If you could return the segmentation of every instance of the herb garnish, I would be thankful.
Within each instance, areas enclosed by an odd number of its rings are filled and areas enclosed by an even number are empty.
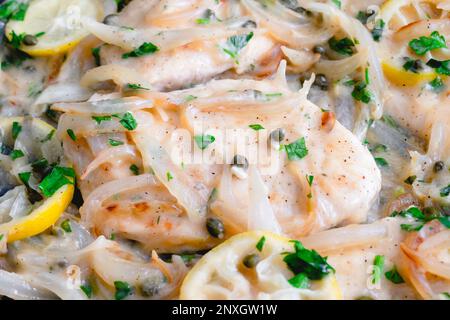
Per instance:
[[[133,164],[129,167],[130,171],[132,171],[134,175],[139,175],[139,167],[138,169],[137,165]]]
[[[374,41],[379,42],[382,36],[385,25],[385,24],[384,20],[380,19],[379,19],[377,20],[376,21],[373,29],[371,32]]]
[[[124,143],[124,142],[117,140],[109,138],[108,141],[109,144],[114,147],[117,146],[123,145]]]
[[[68,233],[72,232],[72,229],[70,224],[70,220],[68,219],[64,220],[61,224],[61,227],[64,231]]]
[[[443,48],[447,48],[445,38],[442,34],[441,36],[438,31],[433,31],[429,37],[421,36],[420,38],[411,40],[409,43],[409,47],[418,55],[422,56],[427,52],[436,49]]]
[[[241,49],[243,49],[253,37],[255,33],[251,32],[249,34],[235,35],[228,38],[226,43],[227,47],[221,49],[227,54],[238,64],[237,57]]]
[[[122,55],[122,59],[134,58],[152,54],[158,51],[159,49],[157,46],[150,42],[145,42],[137,48],[130,52],[128,52]]]
[[[146,88],[142,86],[139,84],[128,83],[127,86],[127,88],[134,90],[151,90],[148,88]]]
[[[284,148],[286,151],[289,160],[293,161],[294,160],[299,160],[305,157],[308,153],[308,151],[304,137],[303,137],[290,144],[285,145]]]
[[[256,248],[260,253],[263,249],[264,245],[266,241],[266,240],[265,236],[262,236],[259,240],[256,245]]]
[[[250,127],[250,128],[256,131],[258,131],[264,129],[264,127],[262,125],[258,124],[252,124],[248,126]]]
[[[52,170],[50,174],[46,176],[38,186],[44,195],[44,196],[49,197],[53,195],[58,189],[67,184],[74,184],[75,173],[73,169],[69,168],[56,166]]]
[[[374,259],[373,265],[372,276],[372,284],[375,284],[379,283],[381,279],[381,275],[383,271],[384,265],[384,261],[385,259],[383,255],[376,255]]]
[[[115,295],[115,299],[117,300],[121,300],[125,298],[131,294],[132,292],[132,287],[127,282],[121,281],[115,281],[114,284],[116,290]]]
[[[197,135],[193,137],[198,147],[202,150],[206,149],[209,145],[215,141],[215,137],[211,135]]]
[[[12,160],[16,160],[17,159],[25,156],[23,152],[24,151],[18,150],[12,150],[12,153],[11,151],[10,156]]]
[[[77,139],[77,138],[73,130],[71,129],[67,129],[67,132],[68,136],[72,139],[70,140],[76,141]]]
[[[398,272],[395,266],[393,266],[393,268],[385,273],[385,277],[389,280],[395,284],[399,284],[404,283],[404,280]]]
[[[353,55],[354,52],[353,49],[355,47],[355,43],[349,38],[348,37],[338,40],[334,37],[333,37],[327,41],[331,49],[337,52],[342,55],[349,56]]]
[[[14,121],[12,125],[12,137],[14,140],[17,139],[17,138],[20,133],[22,129],[22,127],[19,123]]]

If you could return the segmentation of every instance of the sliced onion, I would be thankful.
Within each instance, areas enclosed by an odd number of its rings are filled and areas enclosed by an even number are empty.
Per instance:
[[[150,85],[147,80],[138,73],[132,69],[119,65],[112,64],[108,64],[91,69],[85,73],[80,82],[81,86],[88,88],[93,88],[96,84],[110,80],[111,80],[116,84],[122,87],[128,84],[138,84],[146,88],[150,88]]]
[[[154,176],[150,174],[142,174],[144,175],[134,176],[108,182],[100,186],[91,192],[80,209],[80,213],[84,222],[86,223],[88,227],[92,227],[94,215],[101,210],[102,203],[114,195],[131,190],[138,189],[142,187],[154,185],[158,184]]]
[[[131,134],[134,141],[142,156],[146,168],[151,168],[159,180],[169,191],[185,209],[190,219],[196,221],[205,217],[206,213],[206,205],[208,197],[208,192],[204,186],[196,186],[192,180],[179,166],[174,164],[170,157],[160,144],[153,138],[141,131],[137,131]],[[171,174],[173,178],[169,180],[167,177],[167,173]]]
[[[53,110],[76,114],[108,115],[120,113],[124,113],[128,111],[132,111],[152,108],[153,104],[151,100],[146,100],[135,97],[124,97],[126,98],[121,98],[109,100],[103,100],[91,101],[79,103],[58,103],[52,106]]]
[[[18,274],[5,271],[0,269],[0,295],[6,296],[12,299],[19,300],[48,300],[57,298],[53,293],[45,289],[37,288],[33,286],[22,276]]]
[[[280,235],[282,230],[279,224],[269,201],[267,187],[265,186],[260,174],[255,166],[250,166],[249,171],[249,195],[248,218],[248,230],[258,230],[269,231]]]
[[[38,98],[35,102],[36,105],[43,104],[52,104],[58,102],[73,102],[84,101],[88,99],[92,95],[91,91],[87,89],[82,87],[77,83],[72,83],[57,83],[49,86],[40,94]]]

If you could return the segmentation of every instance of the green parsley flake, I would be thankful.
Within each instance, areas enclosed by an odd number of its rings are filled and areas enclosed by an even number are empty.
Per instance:
[[[215,141],[215,137],[211,135],[198,135],[193,137],[198,147],[202,150],[206,149],[207,147]]]
[[[143,56],[153,54],[159,50],[157,46],[150,42],[144,42],[144,43],[134,50],[130,52],[128,52],[122,55],[122,59],[134,58]]]
[[[51,173],[44,178],[38,187],[46,197],[50,197],[59,189],[63,186],[69,184],[74,184],[75,173],[72,168],[59,167],[57,166],[52,169]]]
[[[72,229],[70,224],[70,220],[68,219],[64,220],[61,224],[61,227],[64,231],[68,233],[72,232]]]
[[[97,124],[101,124],[104,121],[111,121],[112,119],[112,117],[108,115],[106,116],[92,116],[92,118]]]
[[[151,90],[148,88],[146,88],[142,86],[139,84],[128,83],[127,86],[128,89],[137,90]]]
[[[380,19],[379,19],[377,20],[376,21],[373,29],[371,32],[374,41],[379,42],[382,36],[385,25],[385,24],[384,20]]]
[[[256,131],[258,131],[264,129],[264,127],[262,125],[258,124],[252,124],[248,126],[250,127],[250,128]]]
[[[117,140],[116,140],[109,138],[108,141],[109,144],[114,147],[119,146],[124,144],[124,142]]]
[[[93,289],[91,285],[88,283],[89,284],[81,285],[80,288],[88,298],[91,298],[93,293]]]
[[[304,273],[299,273],[287,281],[295,288],[300,288],[304,289],[308,288],[310,284],[307,275]]]
[[[327,263],[327,258],[321,256],[314,250],[309,250],[303,247],[303,245],[298,240],[293,240],[290,242],[294,243],[295,252],[291,253],[285,253],[286,255],[283,260],[288,266],[289,270],[293,272],[296,277],[299,274],[303,274],[310,280],[321,280],[331,272],[335,272],[334,268]],[[290,280],[291,285],[302,283],[299,278]]]
[[[355,43],[349,38],[345,38],[338,40],[334,37],[332,37],[328,42],[329,45],[331,49],[340,54],[346,56],[350,56],[354,54],[353,50],[355,46]]]
[[[94,58],[94,59],[96,66],[100,66],[101,64],[100,54],[101,46],[95,48],[91,48],[91,53]]]
[[[438,92],[442,92],[445,87],[444,83],[440,77],[438,76],[430,82],[429,83],[430,86],[433,91]]]
[[[237,35],[232,36],[227,39],[227,46],[226,48],[222,48],[225,53],[227,54],[238,63],[237,58],[238,55],[241,49],[243,49],[253,37],[255,33],[251,32],[249,34]]]
[[[341,2],[340,0],[332,0],[332,1],[336,6],[337,7],[340,9],[341,9],[341,5],[342,7]]]
[[[115,299],[118,300],[122,300],[128,296],[132,293],[132,288],[127,282],[121,281],[116,281],[114,282],[115,290]]]
[[[14,140],[17,139],[17,138],[20,133],[22,129],[22,126],[17,122],[13,122],[12,129],[12,137]]]
[[[289,160],[293,161],[294,160],[299,160],[307,156],[308,152],[308,150],[306,146],[305,138],[303,137],[290,144],[283,146],[286,151]]]
[[[131,172],[133,172],[134,175],[139,175],[139,168],[136,166],[138,165],[132,164],[129,168]]]
[[[265,236],[262,236],[259,240],[256,245],[256,248],[260,253],[263,249],[264,245],[266,241],[266,240]]]
[[[31,172],[23,172],[18,174],[19,179],[26,185],[28,185],[29,180],[31,176]]]
[[[376,284],[380,282],[381,278],[381,275],[383,271],[384,265],[384,261],[385,259],[383,255],[376,255],[374,259],[373,265],[372,278],[372,284]]]
[[[71,129],[67,129],[67,132],[68,136],[72,139],[70,140],[76,141],[77,139],[77,138],[73,130]]]
[[[354,87],[353,91],[352,92],[352,96],[355,100],[360,101],[366,104],[370,103],[372,100],[373,96],[371,92],[367,89],[367,83],[363,82],[357,82]]]
[[[447,186],[440,189],[440,196],[443,197],[447,197],[450,193],[450,184],[448,185]]]
[[[121,118],[119,116],[115,115],[115,117],[122,119],[119,121],[125,129],[131,131],[137,128],[137,123],[135,119],[131,113],[130,112],[126,112]]]
[[[172,174],[169,172],[166,173],[167,179],[167,181],[170,182],[173,178]]]
[[[23,152],[20,150],[13,150],[10,155],[10,156],[12,160],[17,160],[15,159],[21,158],[25,156]]]
[[[400,284],[405,282],[404,280],[398,272],[395,266],[393,266],[393,268],[385,273],[385,277],[393,283],[396,284]]]
[[[441,36],[438,31],[433,31],[429,37],[422,36],[418,39],[414,39],[409,42],[409,46],[416,54],[420,56],[425,55],[426,52],[442,48],[447,48],[445,38],[442,34]]]

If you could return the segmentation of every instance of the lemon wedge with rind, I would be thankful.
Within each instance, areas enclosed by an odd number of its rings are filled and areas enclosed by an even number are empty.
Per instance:
[[[74,184],[65,184],[60,187],[50,196],[37,203],[33,210],[28,215],[0,224],[0,234],[2,238],[6,236],[7,242],[9,243],[36,235],[44,231],[56,223],[73,198],[74,188]],[[10,134],[14,123],[20,124],[22,130],[26,130],[24,126],[32,126],[28,130],[36,135],[37,141],[48,136],[56,129],[42,120],[36,118],[26,119],[22,117],[12,117],[10,118],[2,118],[0,121],[0,129],[3,134],[5,140]],[[69,181],[73,182],[73,177],[66,177]]]
[[[23,21],[10,20],[6,26],[5,31],[6,36],[11,39],[13,30],[16,35],[22,34],[37,35],[37,45],[29,46],[22,44],[20,47],[21,50],[33,56],[47,56],[64,53],[71,49],[90,33],[82,26],[82,18],[89,18],[99,20],[103,18],[103,9],[101,3],[97,0],[32,0],[29,6]]]
[[[398,67],[388,62],[384,61],[382,63],[382,67],[385,77],[393,84],[397,86],[402,86],[411,87],[419,85],[424,83],[429,82],[436,78],[437,74],[434,72],[425,72],[415,73],[408,71],[404,70],[402,67]]]
[[[7,242],[12,242],[30,237],[41,233],[56,223],[56,222],[70,203],[72,199],[74,191],[74,185],[64,185],[49,198],[43,201],[39,207],[32,211],[29,215],[0,225],[0,234],[5,234],[7,237]]]
[[[209,299],[296,299],[305,300],[342,299],[341,291],[335,275],[331,272],[321,280],[311,281],[311,285],[308,289],[295,288],[287,281],[294,276],[283,260],[283,252],[294,252],[293,243],[288,239],[268,232],[252,231],[233,236],[213,249],[200,259],[187,275],[182,284],[180,291],[180,299],[204,300]],[[251,270],[243,265],[243,261],[250,254],[257,254],[260,258],[259,263]],[[265,241],[261,252],[255,247],[264,236]]]

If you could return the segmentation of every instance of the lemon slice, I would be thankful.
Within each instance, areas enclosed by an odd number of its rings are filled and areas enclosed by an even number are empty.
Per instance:
[[[82,18],[90,18],[98,20],[102,18],[103,14],[103,9],[98,0],[33,0],[30,4],[23,21],[10,20],[5,29],[6,36],[11,39],[13,30],[16,35],[24,34],[28,35],[37,35],[37,45],[29,46],[22,44],[20,49],[33,56],[47,56],[66,52],[80,42],[89,32],[83,27],[81,22]]]
[[[12,242],[36,235],[44,231],[55,223],[70,203],[72,199],[74,191],[74,184],[65,184],[58,188],[49,197],[34,205],[34,209],[28,215],[13,219],[7,223],[0,224],[0,234],[7,237],[7,242]],[[39,119],[34,118],[14,117],[0,119],[0,132],[2,132],[1,144],[15,144],[20,135],[27,134],[26,139],[31,141],[21,141],[20,146],[25,146],[28,142],[26,154],[30,154],[31,159],[38,156],[41,148],[46,148],[48,153],[51,153],[56,158],[62,157],[62,152],[53,147],[61,145],[54,135],[55,129],[50,125]],[[72,180],[69,180],[73,182],[73,178],[68,178]]]
[[[410,72],[405,70],[401,67],[396,66],[389,62],[383,60],[382,67],[385,77],[392,83],[398,86],[405,86],[410,87],[418,85],[423,83],[432,81],[437,75],[433,72],[424,72],[416,73]]]
[[[202,257],[185,278],[180,290],[180,299],[297,299],[302,300],[321,299],[342,299],[341,291],[333,271],[320,280],[311,280],[308,288],[296,288],[287,281],[294,276],[283,260],[285,252],[294,252],[294,245],[288,239],[266,232],[253,231],[235,235],[212,250]],[[250,268],[246,266],[251,255],[257,255],[259,260],[257,264]],[[261,244],[261,239],[265,239],[261,252],[257,248],[257,244]]]
[[[440,18],[445,14],[444,10],[439,9],[439,4],[442,0],[390,0],[385,2],[380,9],[379,18],[384,20],[388,28],[393,31],[396,31],[409,24],[416,21],[428,19]]]

